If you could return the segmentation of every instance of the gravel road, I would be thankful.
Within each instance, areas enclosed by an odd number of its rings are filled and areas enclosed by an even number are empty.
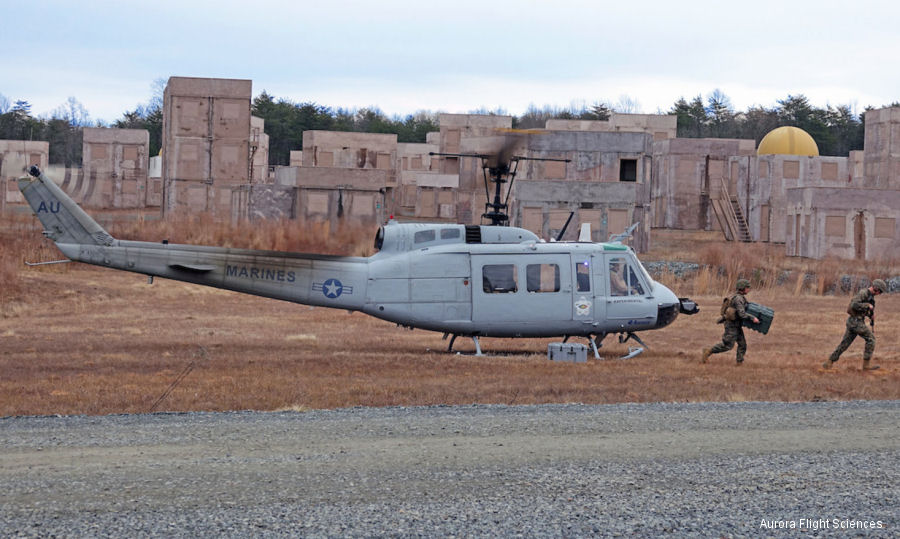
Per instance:
[[[270,413],[193,413],[80,417],[13,417],[0,420],[0,536],[488,536],[660,536],[697,537],[898,536],[900,528],[900,401],[878,402],[496,406],[451,406]]]

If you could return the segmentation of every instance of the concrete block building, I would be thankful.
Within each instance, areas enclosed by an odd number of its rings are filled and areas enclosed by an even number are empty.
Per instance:
[[[83,135],[83,150],[82,181],[65,184],[64,188],[73,198],[86,207],[103,208],[140,208],[148,206],[149,132],[141,129],[84,128]],[[154,188],[159,189],[159,183]],[[158,192],[153,194],[159,196]]]
[[[511,214],[514,223],[533,231],[542,238],[557,238],[571,212],[576,212],[562,239],[576,239],[581,224],[590,223],[594,241],[607,241],[611,235],[620,233],[634,223],[641,223],[633,234],[632,245],[640,252],[649,246],[650,187],[652,135],[646,132],[584,131],[548,131],[527,137],[527,158],[569,159],[569,162],[529,160],[520,162],[524,173],[517,177],[514,192],[516,207]]]
[[[28,167],[36,165],[43,170],[47,168],[49,157],[49,142],[40,141],[0,140],[0,188],[2,188],[2,196],[0,196],[0,211],[5,210],[7,204],[13,204],[24,203],[24,198],[18,188],[17,179],[25,174]]]
[[[315,130],[303,132],[303,152],[291,152],[292,163],[302,163],[291,167],[278,167],[275,172],[274,186],[267,190],[253,189],[239,203],[247,208],[243,215],[252,218],[269,214],[262,207],[269,200],[277,200],[275,215],[303,219],[367,223],[373,225],[382,221],[388,216],[393,204],[393,197],[397,183],[398,146],[396,134],[386,134],[320,131]],[[290,208],[286,201],[291,200]]]
[[[162,152],[163,216],[181,211],[200,212],[206,211],[227,216],[231,214],[232,192],[234,187],[249,183],[252,166],[251,147],[251,80],[170,77],[164,93]]]

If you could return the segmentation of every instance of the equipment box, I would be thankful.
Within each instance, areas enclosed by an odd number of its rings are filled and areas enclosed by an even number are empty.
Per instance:
[[[552,361],[565,361],[578,363],[587,361],[587,346],[583,344],[571,343],[550,343],[548,346],[548,358]]]
[[[770,308],[756,303],[748,302],[746,310],[747,313],[759,319],[759,323],[755,325],[752,321],[746,320],[743,321],[743,326],[763,334],[767,334],[774,318],[774,311]]]

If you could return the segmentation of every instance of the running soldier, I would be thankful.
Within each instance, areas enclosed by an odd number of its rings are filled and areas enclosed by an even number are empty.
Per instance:
[[[751,320],[755,323],[759,323],[759,319],[746,312],[747,302],[746,295],[751,287],[748,279],[738,279],[735,286],[736,293],[724,301],[719,323],[724,323],[724,332],[722,341],[711,348],[704,348],[702,352],[701,363],[707,363],[709,355],[728,351],[737,343],[736,361],[738,366],[743,363],[747,345],[743,331],[743,320]]]
[[[846,329],[842,340],[837,347],[823,365],[823,368],[828,369],[837,361],[842,353],[847,349],[858,335],[865,340],[865,347],[863,355],[863,370],[877,370],[879,365],[870,365],[871,358],[875,347],[875,336],[873,330],[865,322],[866,317],[870,318],[872,326],[874,327],[874,319],[875,297],[885,292],[887,288],[885,281],[881,279],[875,279],[869,287],[858,292],[851,300],[847,310],[849,316],[846,323]]]

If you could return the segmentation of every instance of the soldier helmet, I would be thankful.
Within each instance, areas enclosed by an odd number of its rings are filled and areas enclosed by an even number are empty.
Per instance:
[[[751,285],[749,280],[745,279],[738,279],[736,283],[735,288],[736,290],[740,290],[746,288],[750,288]]]
[[[881,293],[885,293],[887,290],[887,286],[885,281],[881,279],[875,279],[872,283],[872,287],[879,291]]]

